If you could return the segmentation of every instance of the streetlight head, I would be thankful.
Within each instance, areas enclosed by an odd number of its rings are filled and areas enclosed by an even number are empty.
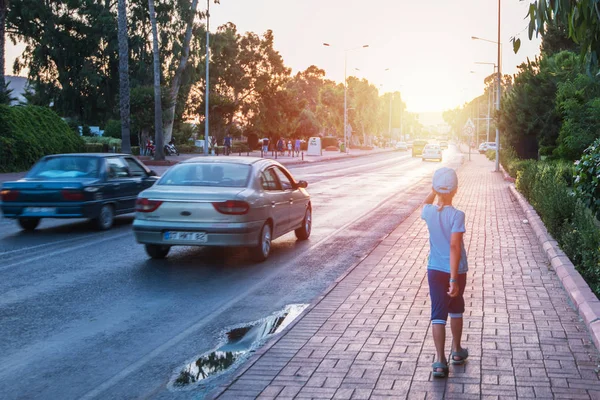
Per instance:
[[[389,71],[390,69],[391,68],[386,68],[385,71]]]
[[[328,43],[323,43],[324,46],[330,47],[330,44]]]
[[[370,46],[368,44],[366,45],[361,46],[364,48],[368,48]]]
[[[471,39],[474,40],[479,40],[479,38],[475,36],[471,36]]]

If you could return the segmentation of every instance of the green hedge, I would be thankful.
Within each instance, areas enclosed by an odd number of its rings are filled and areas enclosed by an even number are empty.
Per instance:
[[[574,166],[567,162],[528,161],[522,164],[523,168],[517,172],[516,187],[527,199],[536,210],[550,233],[558,242],[561,247],[596,294],[600,296],[600,224],[590,211],[576,195],[572,188],[574,170]]]
[[[34,106],[16,106],[12,107],[0,105],[0,172],[10,172],[27,170],[43,156],[51,154],[76,152],[81,151],[83,144],[82,139],[74,132],[70,128],[67,123],[49,108]]]

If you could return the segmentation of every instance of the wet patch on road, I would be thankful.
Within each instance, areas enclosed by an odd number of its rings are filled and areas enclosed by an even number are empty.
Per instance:
[[[246,324],[234,327],[226,332],[223,336],[222,344],[217,349],[203,354],[191,363],[185,365],[169,383],[169,388],[174,390],[191,389],[231,370],[247,359],[249,355],[265,343],[267,339],[281,332],[307,308],[309,304],[290,304],[283,309],[265,318]]]

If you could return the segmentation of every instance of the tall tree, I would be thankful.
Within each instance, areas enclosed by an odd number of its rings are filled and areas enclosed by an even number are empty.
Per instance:
[[[187,17],[187,24],[182,47],[182,54],[174,76],[171,83],[170,94],[170,102],[171,104],[165,113],[164,137],[164,141],[168,142],[171,140],[173,128],[177,99],[181,85],[182,77],[187,65],[190,53],[190,46],[196,13],[198,0],[192,0],[191,9]]]
[[[154,84],[155,108],[155,160],[164,160],[164,149],[162,113],[161,96],[161,81],[159,52],[158,33],[156,21],[156,15],[154,5],[154,0],[148,0],[149,8],[149,13],[152,27],[153,47]]]
[[[118,0],[118,32],[119,54],[120,107],[121,135],[122,142],[121,147],[122,153],[131,154],[130,125],[130,96],[129,73],[129,54],[128,43],[127,20],[127,11],[126,0]]]
[[[7,89],[7,86],[5,78],[5,37],[6,17],[8,5],[8,0],[0,0],[0,104],[5,101],[8,97],[6,93]]]

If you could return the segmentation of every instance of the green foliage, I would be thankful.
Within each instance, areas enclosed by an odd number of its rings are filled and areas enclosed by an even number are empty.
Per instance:
[[[571,52],[566,51],[549,56],[544,55],[532,62],[524,63],[519,67],[519,71],[515,77],[512,89],[503,96],[501,111],[499,115],[499,126],[508,145],[514,148],[520,158],[538,158],[540,147],[546,147],[548,152],[557,147],[557,142],[563,121],[561,117],[560,109],[557,105],[557,92],[559,87],[564,82],[574,78],[583,72],[581,65],[577,57]]]
[[[100,153],[104,152],[107,147],[104,144],[100,143],[84,143],[83,150],[84,152],[89,153]]]
[[[183,144],[177,146],[181,154],[188,154],[199,153],[203,151],[204,150],[192,144]]]
[[[132,146],[131,149],[131,153],[132,155],[136,155],[136,156],[140,155],[140,147],[138,146]]]
[[[585,205],[591,209],[597,216],[600,216],[600,139],[597,139],[594,143],[587,148],[579,161],[575,164],[575,186],[577,191]]]
[[[560,238],[560,243],[563,250],[565,252],[594,292],[600,296],[600,225],[598,221],[586,207],[583,203],[577,202],[572,218],[563,228],[562,234]]]
[[[334,137],[323,137],[321,140],[322,147],[325,148],[331,146],[338,147],[338,139]]]
[[[83,125],[81,129],[81,135],[84,137],[90,137],[94,136],[92,133],[92,132],[89,125]]]
[[[121,146],[121,139],[114,138],[102,136],[94,136],[92,137],[84,137],[82,138],[85,143],[98,143],[107,145],[111,150],[113,147],[120,148]]]
[[[558,140],[559,145],[555,152],[559,157],[570,160],[577,160],[586,148],[591,145],[594,140],[600,137],[600,81],[596,78],[580,73],[578,76],[561,84],[557,94],[557,108],[563,118],[563,122]]]
[[[108,120],[104,128],[104,132],[103,137],[121,139],[121,122],[118,120],[110,119],[112,120]]]
[[[190,144],[190,140],[193,136],[195,132],[194,125],[183,123],[175,127],[173,133],[173,138],[176,144],[179,145]]]
[[[496,157],[496,151],[494,150],[487,150],[485,154],[489,161],[495,161]]]
[[[6,82],[5,87],[0,87],[0,105],[4,104],[5,105],[9,105],[14,101],[17,99],[13,96],[13,89],[8,87],[10,83]]]
[[[572,164],[565,162],[538,162],[529,159],[518,173],[516,184],[518,190],[523,194],[536,210],[550,233],[559,243],[561,247],[596,294],[600,294],[600,225],[598,221],[570,187],[574,168]]]
[[[589,59],[591,63],[596,63],[600,52],[600,20],[598,17],[598,2],[595,0],[580,0],[576,1],[564,0],[548,1],[550,0],[537,0],[531,3],[528,13],[529,21],[529,38],[531,39],[534,33],[543,35],[547,30],[548,26],[559,27],[565,27],[565,33],[567,33],[567,37],[580,46],[580,51],[582,55],[589,54]]]
[[[14,107],[0,106],[0,159],[0,171],[5,172],[27,170],[43,156],[51,154],[76,152],[81,150],[83,143],[80,137],[71,130],[65,121],[48,108],[33,106],[18,106]]]

